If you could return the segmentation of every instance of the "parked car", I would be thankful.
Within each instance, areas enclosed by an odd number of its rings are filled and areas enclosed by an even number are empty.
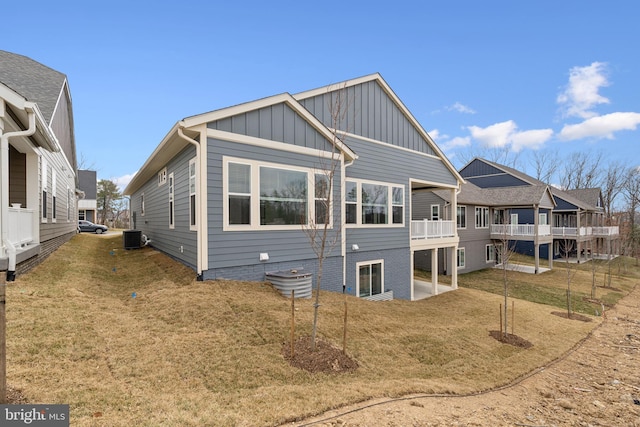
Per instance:
[[[99,224],[95,224],[89,221],[84,220],[80,220],[78,223],[78,228],[79,232],[93,232],[99,234],[106,232],[108,229],[108,227]]]

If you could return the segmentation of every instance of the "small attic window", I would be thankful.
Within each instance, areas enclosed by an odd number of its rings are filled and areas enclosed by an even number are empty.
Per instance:
[[[161,186],[167,183],[167,171],[166,167],[164,168],[158,172],[158,186]]]

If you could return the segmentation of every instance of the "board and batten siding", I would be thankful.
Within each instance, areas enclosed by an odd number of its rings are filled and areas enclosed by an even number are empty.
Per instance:
[[[131,196],[131,209],[135,219],[134,229],[139,230],[151,240],[151,245],[161,251],[195,269],[197,262],[197,237],[196,232],[190,230],[189,193],[189,178],[188,173],[189,161],[196,156],[195,147],[190,145],[184,149],[167,164],[167,182],[159,186],[156,174]],[[172,172],[174,176],[174,229],[170,228],[169,205],[169,192],[168,177]],[[144,193],[145,212],[142,216],[141,207],[141,197]]]
[[[330,142],[294,110],[284,102],[256,110],[240,114],[206,124],[208,128],[250,136],[263,139],[281,142],[293,145],[328,151],[333,150]]]
[[[350,133],[427,154],[435,154],[434,150],[423,138],[421,134],[403,112],[376,81],[370,81],[342,89],[338,88],[329,92],[309,98],[300,100],[301,104],[329,128],[336,128],[344,132]],[[330,110],[330,105],[335,105],[337,95],[342,97],[342,108],[346,108],[346,114],[344,119],[337,124]]]
[[[209,138],[207,150],[208,207],[209,270],[260,264],[259,253],[269,253],[269,260],[264,265],[267,272],[273,270],[272,265],[313,259],[317,258],[311,247],[308,237],[303,228],[292,230],[279,230],[223,231],[223,161],[225,157],[265,162],[281,167],[293,166],[320,170],[325,161],[313,156]],[[338,167],[334,178],[333,193],[334,200],[340,200],[340,168]],[[338,224],[341,213],[340,203],[334,203],[333,209],[334,221],[334,231],[339,232]],[[333,250],[332,256],[340,255],[339,246]],[[307,191],[314,191],[311,187]]]

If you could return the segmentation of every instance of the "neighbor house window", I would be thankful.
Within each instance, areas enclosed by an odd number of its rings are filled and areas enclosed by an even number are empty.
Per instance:
[[[475,210],[475,227],[478,228],[488,228],[489,208],[487,207],[476,207]]]
[[[539,225],[548,225],[548,218],[547,213],[539,213]]]
[[[457,228],[461,229],[465,229],[466,227],[466,206],[457,206]]]
[[[365,262],[357,263],[357,295],[360,297],[366,297],[379,294],[384,293],[384,275],[383,260],[376,260]]]
[[[84,210],[80,210],[78,213],[78,219],[81,220],[86,220],[86,211]]]
[[[47,209],[48,199],[48,167],[46,159],[42,158],[41,161],[41,176],[42,198],[42,221],[46,223],[48,213]]]
[[[223,177],[225,184],[223,191],[224,203],[224,215],[223,226],[228,230],[256,229],[265,228],[299,229],[301,225],[309,224],[312,218],[317,224],[324,224],[326,219],[330,227],[332,226],[332,211],[326,208],[330,205],[329,176],[324,171],[316,171],[310,168],[281,165],[245,159],[224,158],[223,163]]]
[[[487,263],[494,262],[495,262],[496,257],[495,256],[496,249],[494,245],[492,244],[488,244],[486,245],[485,246],[485,259]]]
[[[196,158],[194,158],[189,161],[188,175],[189,177],[189,206],[190,230],[196,230]]]
[[[347,224],[374,225],[382,225],[387,224],[404,225],[404,187],[383,183],[350,180],[346,181],[345,196],[345,216]]]
[[[460,268],[464,268],[465,266],[465,248],[458,248],[457,251],[457,267]]]
[[[158,182],[158,187],[167,183],[167,169],[166,167],[159,171],[158,174],[157,178]]]
[[[440,206],[438,205],[431,205],[431,220],[432,220],[436,221],[440,219]]]
[[[57,218],[57,194],[56,196],[57,190],[57,177],[55,171],[52,171],[52,222],[56,222]]]
[[[174,212],[175,214],[174,199],[174,174],[172,173],[168,175],[169,204],[169,226],[172,230],[175,226],[175,219]]]

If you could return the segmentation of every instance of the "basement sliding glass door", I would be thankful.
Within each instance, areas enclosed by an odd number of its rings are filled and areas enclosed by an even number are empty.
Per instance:
[[[383,265],[382,261],[376,261],[372,262],[358,263],[358,297],[366,297],[383,293],[384,292],[383,269]]]

